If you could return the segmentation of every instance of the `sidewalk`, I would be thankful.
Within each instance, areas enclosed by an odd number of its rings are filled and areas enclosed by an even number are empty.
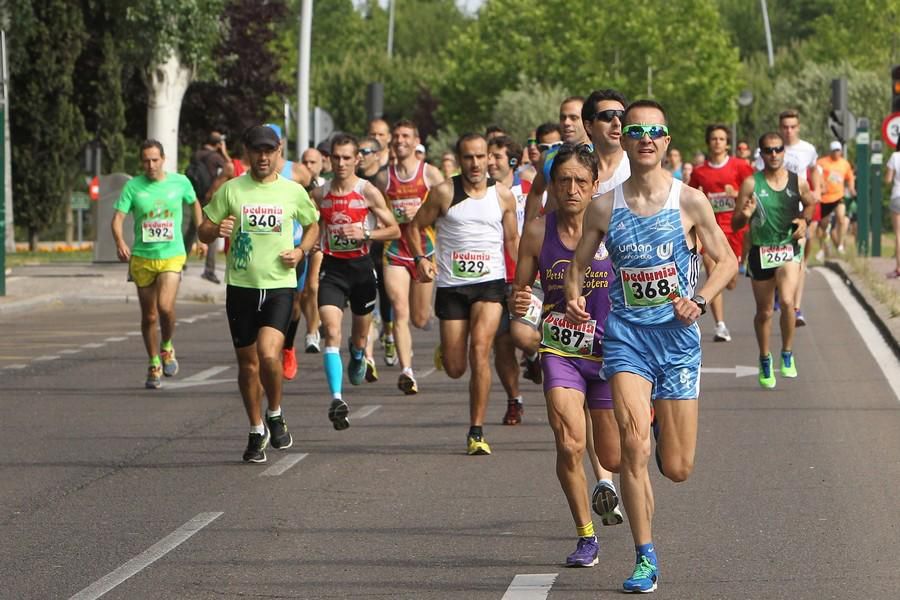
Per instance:
[[[44,308],[77,306],[86,303],[119,302],[138,302],[135,285],[127,280],[127,263],[107,263],[73,262],[14,267],[6,276],[6,296],[0,296],[0,321],[16,314]],[[224,255],[217,262],[217,274],[223,283],[218,285],[202,279],[203,261],[189,261],[178,292],[178,301],[203,302],[221,304],[225,303],[224,262]]]

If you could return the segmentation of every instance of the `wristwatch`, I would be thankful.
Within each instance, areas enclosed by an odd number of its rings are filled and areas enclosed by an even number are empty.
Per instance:
[[[707,302],[705,298],[699,294],[695,294],[690,300],[695,303],[699,307],[701,311],[701,315],[704,315],[706,312]]]
[[[364,237],[364,241],[369,241],[371,237],[371,231],[368,227],[368,226],[364,225],[363,228]]]
[[[414,258],[414,264],[417,265],[418,265],[420,261],[424,259],[426,257],[423,255],[416,255]]]

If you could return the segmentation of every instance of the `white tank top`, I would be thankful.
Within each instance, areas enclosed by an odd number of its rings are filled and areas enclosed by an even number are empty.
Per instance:
[[[436,228],[438,233],[437,246],[437,271],[436,286],[441,287],[453,287],[506,279],[504,254],[504,237],[500,202],[494,182],[490,181],[485,195],[480,198],[471,198],[463,192],[461,176],[454,176],[453,180],[454,186],[454,197],[447,214],[438,218]]]
[[[623,153],[623,155],[612,176],[609,180],[598,183],[595,195],[598,195],[606,193],[620,185],[630,178],[630,162],[627,155]]]

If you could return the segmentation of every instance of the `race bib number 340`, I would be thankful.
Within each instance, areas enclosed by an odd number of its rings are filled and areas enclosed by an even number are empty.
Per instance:
[[[590,320],[581,324],[575,324],[568,321],[563,313],[555,312],[550,312],[543,321],[542,328],[542,345],[570,355],[585,356],[591,354],[596,328],[596,320]]]
[[[451,258],[453,275],[458,278],[477,279],[484,277],[490,273],[491,254],[486,252],[471,251],[453,251]]]
[[[282,230],[284,218],[284,210],[281,206],[273,205],[243,205],[241,211],[241,230],[243,233],[260,234],[280,234]]]
[[[170,242],[174,240],[174,234],[175,228],[173,220],[151,220],[143,222],[141,227],[142,233],[142,241],[145,243],[155,243]]]
[[[658,306],[670,303],[679,296],[677,267],[673,261],[659,266],[643,268],[621,268],[622,285],[626,307],[639,307]]]
[[[789,244],[770,246],[760,246],[760,266],[764,269],[770,269],[779,267],[793,260],[794,256],[793,244]]]

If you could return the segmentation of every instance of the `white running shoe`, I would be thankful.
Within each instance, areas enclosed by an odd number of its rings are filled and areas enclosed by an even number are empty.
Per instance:
[[[719,322],[716,326],[714,338],[714,341],[719,342],[730,342],[732,338],[728,329],[724,322]]]

